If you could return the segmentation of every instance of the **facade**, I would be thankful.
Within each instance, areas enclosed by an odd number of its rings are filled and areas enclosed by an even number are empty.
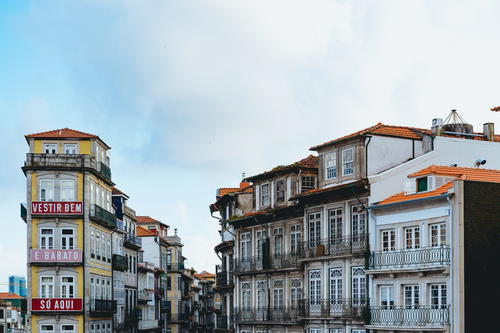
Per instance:
[[[26,297],[27,292],[26,287],[26,280],[24,277],[18,276],[9,276],[9,280],[8,285],[9,283],[9,288],[8,292],[14,294],[16,294],[22,297]]]
[[[408,176],[405,187],[406,191],[393,195],[371,206],[375,229],[375,239],[367,266],[367,273],[370,277],[371,302],[368,327],[374,332],[400,331],[405,332],[420,330],[436,332],[456,332],[487,331],[495,328],[483,319],[488,307],[476,295],[486,291],[481,286],[495,269],[484,258],[486,252],[499,250],[495,238],[499,230],[497,225],[488,221],[500,211],[498,200],[500,193],[500,170],[493,170],[432,165]]]
[[[285,195],[273,171],[246,179],[252,183],[254,203],[250,212],[236,211],[229,211],[242,195],[238,189],[231,189],[210,206],[211,213],[220,212],[222,243],[216,247],[216,253],[233,255],[234,286],[226,285],[225,293],[234,297],[234,331],[245,333],[278,332],[339,333],[357,333],[387,331],[433,331],[464,332],[464,328],[479,316],[478,311],[470,308],[467,316],[467,305],[475,301],[480,308],[478,297],[470,293],[467,301],[463,276],[469,274],[477,279],[479,275],[459,262],[460,252],[467,244],[447,239],[437,246],[431,241],[445,235],[461,238],[449,229],[451,219],[465,222],[467,213],[459,210],[464,201],[455,193],[472,193],[455,186],[474,188],[473,181],[455,173],[429,177],[425,186],[435,189],[457,178],[453,184],[456,201],[441,193],[440,200],[423,200],[418,209],[412,201],[407,208],[383,205],[384,200],[403,189],[406,195],[424,187],[423,181],[408,181],[408,176],[417,177],[417,172],[432,165],[453,165],[456,170],[467,167],[500,169],[500,136],[494,134],[494,125],[486,122],[481,133],[476,132],[453,111],[446,120],[434,119],[431,130],[380,124],[310,148],[319,154],[317,172],[309,188],[298,185],[295,193]],[[425,264],[416,271],[410,260],[432,260],[436,254],[441,260],[439,264]],[[276,263],[276,255],[288,251],[295,260]],[[471,257],[479,255],[480,249],[475,238],[469,252]],[[475,260],[469,265],[477,270],[492,272],[491,265],[478,266]],[[217,281],[225,281],[222,267],[227,256],[221,255],[222,265],[218,268]],[[271,205],[284,195],[286,209]],[[231,330],[231,320],[225,320],[219,331]],[[425,249],[403,248],[415,244],[416,238]],[[491,207],[480,218],[495,216]],[[231,231],[228,242],[224,242],[224,230]],[[482,227],[496,230],[494,226],[484,221]],[[496,251],[495,241],[485,246]],[[469,290],[482,290],[480,282]],[[285,289],[283,304],[280,297],[281,288]],[[288,167],[280,167],[272,170],[281,172]],[[411,223],[420,225],[420,229],[412,228]],[[444,217],[443,213],[448,211],[451,217]],[[394,222],[393,230],[385,230]],[[473,228],[472,217],[468,228]],[[232,228],[223,228],[226,222]],[[410,252],[411,258],[403,257]],[[283,236],[283,247],[279,245]],[[299,238],[299,245],[293,245]]]
[[[25,330],[26,316],[26,298],[13,293],[0,292],[0,333],[5,333],[10,332],[14,333],[18,332],[22,332]]]
[[[215,281],[215,275],[204,271],[199,274],[193,274],[193,280],[191,284],[191,289],[192,313],[191,315],[192,327],[191,331],[198,333],[213,333],[215,329],[216,313],[215,302],[214,297],[215,293],[214,289]]]
[[[111,191],[113,185],[108,154],[109,146],[97,136],[65,128],[26,136],[29,149],[23,169],[27,182],[27,204],[22,206],[21,213],[27,224],[28,282],[28,306],[27,325],[30,332],[36,333],[65,332],[112,332],[112,321],[116,306],[112,291],[112,232],[118,227],[112,206]]]

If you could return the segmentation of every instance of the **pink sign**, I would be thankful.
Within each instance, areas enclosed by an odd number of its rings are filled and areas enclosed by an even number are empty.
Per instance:
[[[82,250],[69,250],[47,249],[31,249],[30,256],[30,261],[33,262],[82,262]]]
[[[32,298],[32,304],[31,311],[45,311],[49,312],[60,311],[83,311],[83,303],[81,298],[68,298],[64,299],[56,298]]]
[[[82,202],[32,202],[32,207],[31,211],[32,215],[36,215],[40,214],[44,215],[81,215],[83,212],[83,206]]]

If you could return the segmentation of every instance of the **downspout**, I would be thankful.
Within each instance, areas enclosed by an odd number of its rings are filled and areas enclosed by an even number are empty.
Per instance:
[[[368,146],[370,142],[372,137],[370,136],[365,137],[369,140],[365,140],[365,176],[368,180]]]

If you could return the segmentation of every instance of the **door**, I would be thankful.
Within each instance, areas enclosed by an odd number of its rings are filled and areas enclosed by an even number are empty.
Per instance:
[[[338,315],[342,313],[343,306],[342,291],[342,269],[338,268],[332,268],[329,272],[330,277],[329,284],[329,295],[330,313]]]
[[[321,313],[321,270],[310,270],[309,273],[309,316],[319,316]]]

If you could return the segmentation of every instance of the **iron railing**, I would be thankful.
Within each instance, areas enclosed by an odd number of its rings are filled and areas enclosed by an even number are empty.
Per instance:
[[[340,237],[309,241],[303,242],[303,246],[300,248],[299,253],[300,258],[311,258],[325,256],[333,256],[360,255],[366,253],[368,250],[368,234],[363,234],[359,235],[351,235]]]
[[[153,298],[154,294],[153,291],[147,291],[143,290],[138,292],[138,302],[141,303],[146,303],[152,301],[153,301],[154,297]]]
[[[371,325],[384,326],[411,327],[417,328],[424,327],[442,327],[449,324],[449,311],[450,305],[444,306],[371,306],[369,313],[369,322]]]
[[[101,207],[95,204],[90,207],[90,218],[95,221],[105,225],[108,227],[116,228],[117,226],[116,220],[117,222],[116,216],[112,213]]]
[[[90,311],[93,315],[102,314],[111,314],[116,313],[117,309],[117,301],[113,300],[91,299],[90,304]]]
[[[300,308],[297,306],[292,307],[273,307],[251,308],[235,308],[235,321],[240,323],[245,322],[261,322],[265,321],[282,322],[294,322],[294,323],[299,321]]]
[[[390,269],[411,267],[420,266],[442,266],[450,263],[450,250],[449,246],[442,246],[438,247],[429,247],[413,249],[405,249],[385,252],[381,251],[371,253],[368,262],[368,269]]]
[[[368,299],[364,298],[340,298],[336,299],[325,299],[303,300],[299,301],[300,312],[300,316],[306,318],[312,318],[316,317],[323,318],[333,317],[340,318],[365,318],[367,314]]]
[[[167,316],[167,320],[170,322],[189,321],[189,314],[187,313],[168,313]]]
[[[134,248],[141,248],[142,246],[142,239],[139,237],[127,233],[124,237],[124,245],[126,246],[130,246]]]
[[[112,266],[113,270],[122,271],[124,271],[128,269],[128,262],[127,257],[123,256],[124,255],[113,254],[112,259]]]
[[[183,262],[181,263],[167,263],[167,271],[183,271],[184,269],[184,264]]]
[[[216,320],[216,328],[219,329],[227,329],[228,327],[228,316],[224,315],[217,315]]]
[[[98,165],[99,165],[98,170],[100,174],[109,180],[111,180],[111,169],[105,163],[101,162],[99,162]]]
[[[273,269],[298,268],[300,265],[297,253],[285,253],[281,254],[274,254],[267,257],[265,256],[257,256],[247,257],[235,259],[234,266],[234,273],[240,273],[251,272],[269,269]]]
[[[233,272],[223,271],[216,273],[216,287],[222,288],[226,287],[230,287],[234,285],[233,278]]]

